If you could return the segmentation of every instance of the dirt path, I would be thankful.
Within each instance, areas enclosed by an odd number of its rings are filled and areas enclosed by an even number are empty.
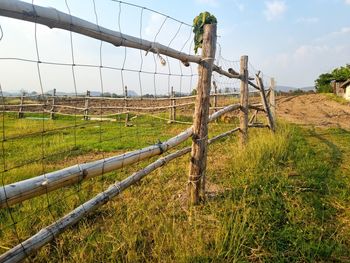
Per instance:
[[[324,94],[309,94],[307,95],[303,95],[283,97],[277,99],[277,115],[282,118],[294,123],[306,125],[312,125],[318,127],[338,127],[348,129],[350,129],[350,105],[343,105],[326,97]]]

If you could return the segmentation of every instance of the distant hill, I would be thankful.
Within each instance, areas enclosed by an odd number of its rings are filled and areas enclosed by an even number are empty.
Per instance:
[[[128,90],[128,96],[131,97],[138,97],[139,96],[138,93],[132,90]]]
[[[276,86],[276,91],[286,92],[293,91],[301,90],[305,92],[311,91],[315,91],[315,87],[311,86],[310,86],[299,88],[288,86]]]
[[[3,90],[2,95],[6,97],[15,96],[21,96],[21,93],[19,92],[8,92],[4,91]]]
[[[280,85],[276,86],[276,91],[287,92],[296,90],[296,88],[289,86],[278,86]]]
[[[306,91],[316,91],[314,86],[310,86],[306,87],[300,88],[301,90]]]
[[[75,93],[71,92],[64,92],[56,91],[56,95],[59,96],[75,96]],[[99,91],[90,91],[90,96],[94,97],[98,97],[101,96],[101,92]],[[128,90],[128,96],[131,97],[135,97],[139,96],[136,92],[132,90]],[[86,94],[86,92],[82,93],[77,93],[78,96],[85,96]],[[48,94],[53,95],[53,90],[50,90],[45,93]],[[123,96],[123,94],[119,94],[117,95]],[[109,91],[108,93],[110,93]]]

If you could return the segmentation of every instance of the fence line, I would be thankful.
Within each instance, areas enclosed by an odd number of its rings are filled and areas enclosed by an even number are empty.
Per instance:
[[[143,111],[170,110],[170,122],[176,122],[176,108],[188,107],[195,103],[183,103],[179,100],[196,98],[193,126],[165,141],[137,150],[118,155],[68,167],[28,179],[5,185],[0,188],[0,208],[7,208],[11,214],[11,206],[60,188],[80,183],[94,177],[101,176],[107,173],[164,153],[192,137],[192,146],[175,152],[156,161],[118,183],[111,185],[107,190],[103,189],[101,193],[79,206],[69,213],[42,230],[32,237],[23,242],[17,237],[20,244],[0,256],[0,262],[16,262],[23,259],[50,241],[85,215],[104,204],[112,198],[156,169],[177,158],[191,152],[191,165],[189,170],[188,187],[192,204],[196,204],[201,200],[205,200],[205,179],[207,152],[207,145],[239,131],[241,135],[242,145],[246,144],[248,139],[248,128],[270,128],[273,132],[275,128],[274,115],[271,111],[270,106],[275,104],[273,87],[267,94],[261,77],[257,73],[255,79],[249,76],[248,65],[248,56],[242,56],[239,72],[233,68],[224,69],[219,65],[215,65],[216,25],[204,25],[202,56],[191,55],[169,47],[172,41],[167,46],[157,43],[156,39],[166,20],[162,24],[153,42],[139,38],[110,30],[99,25],[95,6],[96,24],[65,13],[52,8],[48,8],[13,0],[0,1],[0,15],[44,25],[53,28],[58,28],[84,35],[101,41],[100,45],[99,68],[100,84],[103,96],[102,59],[102,42],[110,43],[118,47],[125,47],[124,63],[121,69],[121,79],[125,93],[123,98],[113,98],[93,97],[88,93],[83,97],[74,96],[69,98],[74,105],[62,105],[58,96],[42,96],[37,99],[45,101],[39,104],[25,104],[23,94],[19,105],[3,105],[3,114],[9,111],[5,107],[18,108],[19,117],[24,114],[26,107],[41,107],[39,112],[43,114],[48,113],[52,118],[56,115],[73,115],[57,110],[62,109],[74,110],[75,121],[74,128],[74,139],[76,140],[77,117],[83,116],[85,120],[93,120],[93,116],[99,117],[99,129],[100,143],[102,139],[102,133],[101,122],[105,116],[114,116],[118,114],[126,114],[125,125],[129,125],[129,114],[133,111]],[[162,65],[169,63],[169,57],[175,59],[188,68],[193,62],[199,65],[200,70],[196,96],[176,97],[173,91],[169,92],[169,98],[142,98],[142,92],[141,73],[143,69],[143,58],[141,53],[141,63],[139,71],[134,71],[138,74],[141,93],[141,98],[137,99],[129,98],[122,72],[125,64],[127,47],[153,54],[156,68],[158,59]],[[219,97],[226,96],[229,92],[221,95],[216,89],[214,94],[210,94],[210,89],[213,72],[227,78],[239,81],[241,86],[240,92],[241,96],[240,103],[222,107],[217,104]],[[236,110],[240,110],[240,128],[236,128],[208,140],[208,123],[217,119],[226,114]],[[249,103],[249,85],[259,91],[261,98],[261,103]],[[152,102],[159,100],[168,105],[147,107],[130,105],[132,101],[138,103],[143,100]],[[74,66],[75,66],[73,46],[71,37],[72,64],[66,64],[72,67],[72,73],[74,81],[75,94],[77,95]],[[42,85],[38,44],[36,38],[37,61],[29,61],[36,63],[42,91]],[[43,121],[43,129],[41,133],[42,161],[46,158],[44,148],[44,139],[45,126]],[[257,122],[257,115],[260,111],[266,116],[268,124]],[[104,100],[113,100],[121,102],[121,106],[106,106]],[[103,110],[121,110],[123,113],[104,114]],[[164,75],[168,77],[168,84],[170,83],[171,71],[169,66],[169,73]],[[249,109],[256,110],[249,120]],[[214,106],[210,107],[210,97],[214,98]],[[94,99],[100,102],[99,106],[93,105]],[[215,113],[208,115],[211,108]],[[183,75],[181,71],[180,88]],[[154,72],[154,78],[157,73],[157,67]],[[50,202],[47,200],[50,213]],[[84,106],[78,105],[79,100]],[[51,63],[59,65],[64,63]],[[98,109],[100,114],[95,114]],[[3,136],[3,142],[7,139]],[[166,56],[165,60],[162,55]]]
[[[187,140],[193,133],[193,128],[191,127],[176,136],[164,142],[135,151],[112,157],[88,163],[77,165],[22,181],[8,185],[3,186],[0,190],[0,208],[2,208],[13,205],[18,203],[63,187],[75,184],[103,174],[103,173],[107,173],[150,158],[163,153]],[[240,108],[240,104],[235,104],[226,107],[219,111],[209,117],[209,121],[212,121],[229,112]]]
[[[138,182],[147,175],[173,160],[191,152],[191,147],[188,147],[163,157],[145,167],[145,168],[133,174],[120,182],[110,185],[107,189],[88,201],[78,207],[52,224],[44,228],[30,238],[24,241],[20,244],[0,256],[0,262],[19,262],[52,240],[69,227],[77,223],[80,219],[108,202],[130,186]],[[207,144],[211,144],[236,132],[240,129],[236,128],[232,130],[219,135],[209,140]]]
[[[6,100],[14,98],[15,97],[4,97],[5,104],[0,104],[3,108],[2,112],[18,112],[20,118],[25,118],[25,113],[34,114],[43,112],[49,114],[51,119],[56,115],[83,117],[86,121],[90,118],[102,117],[109,117],[124,114],[132,113],[132,112],[140,114],[142,111],[151,112],[158,112],[165,111],[170,109],[171,113],[168,120],[171,123],[176,121],[176,110],[195,105],[195,96],[177,97],[173,96],[168,98],[159,98],[155,99],[149,98],[145,99],[131,98],[120,98],[98,97],[85,96],[83,97],[70,97],[48,96],[41,100],[46,100],[46,103],[33,103],[33,96],[22,96],[21,98],[20,104],[6,104]],[[224,99],[234,96],[238,96],[238,93],[211,93],[210,96],[214,100],[214,104],[209,108],[214,111],[223,108],[223,106],[218,106],[218,98],[224,97]],[[137,104],[143,100],[156,103],[159,102],[167,103],[170,105],[162,106],[151,105],[148,107],[144,107],[128,106],[129,103]],[[111,101],[124,102],[124,105],[120,104],[120,106],[93,106],[95,102],[103,101]],[[85,104],[81,106],[73,106],[62,104],[64,103],[77,104],[73,101],[80,101]],[[102,111],[98,115],[91,113],[89,113],[94,110]],[[181,103],[176,103],[176,101],[187,101],[191,99],[191,102]],[[25,103],[25,98],[32,98],[29,103]],[[104,113],[105,110],[114,110],[116,112]],[[71,113],[67,112],[61,112],[65,109],[71,110]],[[18,108],[18,111],[12,108]]]

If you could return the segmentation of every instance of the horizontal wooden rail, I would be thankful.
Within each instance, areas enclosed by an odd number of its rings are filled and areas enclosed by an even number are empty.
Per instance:
[[[167,56],[180,60],[185,66],[189,66],[190,62],[199,64],[208,63],[199,56],[187,54],[158,43],[138,38],[116,31],[111,30],[90,22],[57,10],[58,9],[44,7],[16,0],[2,0],[0,3],[0,16],[3,16],[35,23],[44,25],[50,28],[57,28],[73,32],[106,42],[107,42],[119,47],[121,46],[126,47],[133,48]],[[230,78],[240,78],[240,76],[236,74],[232,74],[218,66],[214,65],[213,70],[220,74]]]
[[[195,102],[192,102],[188,103],[178,104],[174,106],[165,106],[147,107],[133,107],[111,106],[104,106],[100,107],[96,106],[89,107],[88,109],[115,109],[134,110],[143,110],[148,111],[157,110],[168,109],[173,107],[178,108],[189,106],[195,104]]]
[[[161,154],[187,140],[193,134],[192,127],[190,127],[178,135],[164,142],[135,151],[130,152],[120,155],[87,163],[73,166],[67,168],[42,175],[22,181],[0,187],[0,208],[2,208],[13,205],[32,198],[55,190],[67,186],[75,184],[80,182],[124,167]],[[218,118],[224,114],[239,108],[240,104],[235,104],[226,107],[210,116],[208,121],[212,121]]]
[[[265,111],[262,107],[264,106],[261,104],[251,104],[250,106],[249,104],[249,109],[253,109],[258,111],[265,112]]]
[[[118,97],[118,98],[99,96],[92,96],[88,97],[90,101],[91,100],[103,100],[122,101],[126,101],[124,100],[131,101],[139,102],[142,101],[158,101],[181,100],[194,99],[196,98],[195,94],[190,96],[180,96],[171,98],[169,97],[160,97],[150,98],[132,97],[124,98]],[[42,96],[40,95],[37,95],[33,96],[23,96],[23,98],[29,98],[33,101],[41,100],[46,99],[52,99],[54,98],[60,100],[58,101],[71,100],[78,100],[82,101],[86,99],[86,96],[75,96],[55,95],[57,96],[47,95]],[[215,94],[214,93],[210,94],[211,97],[216,96],[228,96],[239,95],[239,93],[217,93]],[[22,96],[3,96],[4,99],[7,99],[22,98]],[[0,104],[0,106],[6,105],[4,106],[16,105],[14,104]],[[22,105],[35,105],[37,104],[24,104]],[[46,104],[38,104],[36,105],[38,106],[44,105]]]
[[[0,263],[11,262],[20,262],[28,256],[51,241],[69,227],[77,223],[82,218],[108,202],[132,185],[138,182],[143,178],[152,172],[170,162],[171,161],[184,155],[190,153],[192,147],[188,147],[163,157],[145,167],[145,168],[133,174],[120,182],[110,185],[108,189],[86,202],[52,224],[42,229],[36,234],[0,256]],[[211,144],[238,131],[240,129],[238,128],[232,130],[219,135],[209,140],[208,143]]]
[[[8,108],[15,107],[33,107],[44,106],[48,106],[45,104],[21,104],[23,105],[19,104],[20,105],[12,104],[0,104],[0,107],[10,107]]]
[[[253,128],[270,128],[270,126],[268,125],[257,123],[259,124],[252,123],[248,125],[248,127]]]

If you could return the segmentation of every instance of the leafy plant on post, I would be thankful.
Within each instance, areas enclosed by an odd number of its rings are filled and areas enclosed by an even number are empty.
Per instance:
[[[203,12],[198,15],[198,16],[194,18],[193,23],[193,27],[194,27],[193,31],[195,35],[194,38],[194,45],[195,43],[194,50],[197,55],[199,47],[200,48],[202,48],[203,41],[204,27],[205,24],[217,24],[217,20],[215,16],[210,14],[209,12]]]

